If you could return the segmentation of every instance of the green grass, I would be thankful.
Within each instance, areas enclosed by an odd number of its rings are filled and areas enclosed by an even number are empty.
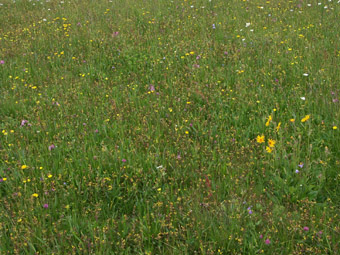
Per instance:
[[[337,1],[311,1],[169,0],[23,1],[2,0],[0,8],[0,254],[339,254],[340,232],[339,216],[340,192],[340,114],[339,101],[340,28],[338,20],[340,5]]]

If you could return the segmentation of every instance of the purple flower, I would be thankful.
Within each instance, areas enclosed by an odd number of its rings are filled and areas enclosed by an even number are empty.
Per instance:
[[[304,166],[304,163],[301,162],[298,166],[301,168]]]
[[[44,208],[48,208],[50,206],[48,204],[44,204],[43,207]]]
[[[201,57],[199,54],[196,58],[196,60],[199,60]]]
[[[149,88],[150,91],[153,92],[155,91],[155,89],[154,85],[150,85]]]
[[[94,132],[97,133],[99,132],[97,128]]]
[[[271,242],[269,239],[266,239],[265,242],[265,244],[269,245]]]
[[[53,151],[51,150],[55,149],[55,145],[53,144],[49,146],[48,149],[49,151]]]
[[[213,24],[212,27],[214,29],[216,29],[215,24]]]
[[[306,226],[302,229],[305,231],[309,231],[309,227]]]
[[[262,233],[259,237],[261,240],[263,237]]]
[[[299,173],[299,170],[297,169],[296,168],[295,173]]]
[[[3,182],[3,178],[0,178],[0,183]]]
[[[128,161],[126,159],[122,159],[123,164],[124,163]]]
[[[1,65],[6,63],[5,62],[4,60],[0,60],[0,63]]]
[[[21,126],[24,126],[27,122],[28,124],[28,120],[22,120],[21,122]]]

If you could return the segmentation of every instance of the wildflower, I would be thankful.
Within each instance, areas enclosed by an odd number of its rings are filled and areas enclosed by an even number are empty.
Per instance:
[[[259,134],[256,139],[257,142],[260,143],[264,143],[265,141],[265,136],[263,135],[260,136]]]
[[[122,159],[123,164],[124,163],[128,161],[126,159]]]
[[[301,162],[298,166],[301,168],[304,166],[304,163]]]
[[[27,168],[29,166],[25,165],[22,165],[21,168],[23,170]]]
[[[154,85],[150,85],[149,88],[150,91],[153,92],[155,91],[155,89]]]
[[[50,206],[48,204],[44,204],[43,207],[44,208],[48,208]]]
[[[281,122],[280,121],[276,128],[276,130],[278,133],[281,126]]]
[[[272,149],[268,146],[266,146],[266,151],[269,153],[273,152],[272,151]]]
[[[299,170],[297,169],[296,168],[295,173],[299,173]]]
[[[291,118],[293,119],[290,119],[290,122],[295,122],[295,119]]]
[[[27,122],[28,124],[28,120],[22,120],[21,122],[21,126],[24,126]]]
[[[55,145],[53,144],[49,146],[48,149],[50,151],[52,151],[55,147]]]
[[[264,125],[269,126],[271,119],[272,121],[272,116],[270,115],[267,120],[266,124]]]
[[[306,226],[302,229],[307,232],[308,230],[309,232],[309,227]]]
[[[0,64],[2,65],[6,63],[5,62],[4,60],[0,60]]]
[[[276,141],[272,139],[269,139],[268,142],[268,144],[270,148],[274,148],[276,143]]]
[[[36,193],[32,194],[33,197],[37,198],[39,195]]]
[[[308,73],[304,73],[303,76],[308,77],[310,75]]]
[[[333,130],[336,130],[337,128],[337,126],[333,126]]]
[[[265,244],[269,245],[271,242],[269,239],[266,239],[265,242]]]
[[[251,24],[252,23],[246,23],[246,27],[249,27]]]
[[[303,119],[301,119],[302,124],[303,123],[307,121],[310,117],[310,115],[306,115]]]
[[[259,237],[261,240],[263,237],[262,233]]]
[[[300,97],[301,100],[305,100],[305,97]]]

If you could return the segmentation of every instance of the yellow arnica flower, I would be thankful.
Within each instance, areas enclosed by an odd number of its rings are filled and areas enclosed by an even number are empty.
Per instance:
[[[260,136],[259,134],[256,139],[257,142],[260,143],[264,143],[265,141],[265,136],[263,135]]]
[[[276,130],[278,133],[281,126],[281,122],[280,121],[276,128]]]
[[[268,146],[266,146],[266,151],[269,153],[273,152],[272,151],[272,149]]]
[[[272,117],[271,114],[268,118],[268,119],[265,125],[268,126],[269,126],[271,119],[272,121]]]
[[[307,115],[302,119],[301,120],[302,123],[307,121],[310,117],[310,115]]]
[[[271,139],[268,139],[268,144],[270,148],[274,148],[274,147],[276,143],[276,141]]]

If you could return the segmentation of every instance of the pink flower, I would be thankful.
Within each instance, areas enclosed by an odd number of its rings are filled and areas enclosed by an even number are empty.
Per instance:
[[[262,239],[263,237],[262,233],[259,238]]]
[[[27,122],[28,124],[28,120],[22,120],[21,122],[21,126],[24,126]]]
[[[269,245],[271,242],[269,239],[266,239],[265,242],[265,244]]]
[[[305,231],[309,231],[309,227],[306,226],[302,229]]]
[[[55,149],[55,145],[53,144],[49,146],[48,149],[49,151],[53,151],[51,150]]]
[[[126,159],[122,159],[123,164],[124,163],[128,161]]]
[[[153,92],[155,91],[155,89],[154,85],[150,85],[149,88],[150,91]]]
[[[5,62],[4,60],[0,60],[0,63],[1,65],[6,63]]]
[[[43,207],[44,208],[48,208],[50,206],[48,204],[44,204]]]

